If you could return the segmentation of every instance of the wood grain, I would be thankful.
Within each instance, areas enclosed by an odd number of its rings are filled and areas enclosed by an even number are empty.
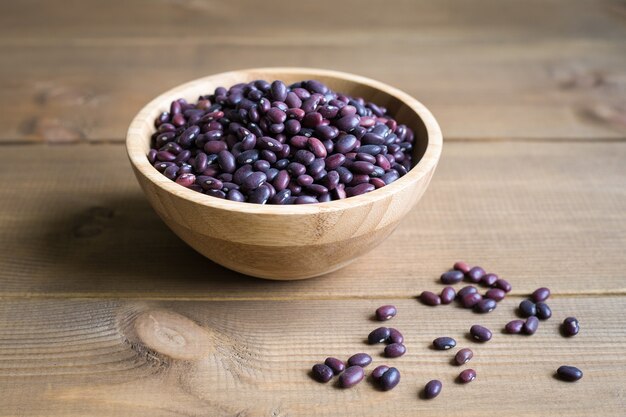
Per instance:
[[[354,72],[386,82],[411,94],[431,108],[439,120],[448,139],[623,139],[626,134],[626,104],[623,93],[626,83],[626,28],[623,2],[612,0],[507,2],[506,6],[487,0],[469,3],[459,0],[438,2],[406,1],[364,6],[356,2],[316,2],[308,5],[265,2],[262,7],[252,2],[205,2],[198,0],[139,2],[80,2],[67,9],[57,1],[3,2],[0,6],[0,55],[10,58],[0,62],[0,103],[4,110],[0,115],[0,142],[33,142],[121,141],[133,114],[156,95],[180,83],[217,72],[258,66],[285,65],[319,67]],[[313,33],[303,22],[304,16],[319,14],[332,8],[334,18],[319,20]],[[256,16],[233,28],[233,22],[251,15]]]
[[[342,271],[308,282],[270,283],[248,278],[221,268],[200,256],[174,236],[149,207],[134,178],[122,146],[3,146],[3,181],[11,187],[0,187],[0,295],[7,297],[38,296],[121,297],[227,299],[286,299],[370,297],[413,297],[427,287],[438,288],[437,277],[456,260],[463,258],[511,279],[517,294],[527,293],[546,283],[558,294],[625,293],[626,260],[623,255],[626,244],[626,195],[624,188],[626,149],[625,143],[447,143],[437,172],[419,207],[407,216],[392,236],[376,250]],[[37,169],[22,169],[29,164]]]
[[[412,300],[354,300],[253,302],[166,302],[95,300],[25,300],[2,302],[0,309],[0,416],[96,416],[113,415],[136,416],[273,416],[450,415],[451,407],[463,411],[463,416],[537,416],[554,415],[583,416],[596,415],[622,417],[625,406],[626,336],[621,315],[626,307],[626,297],[599,297],[559,297],[549,300],[555,315],[532,337],[504,335],[497,331],[514,316],[513,309],[518,299],[506,299],[495,312],[483,317],[451,306],[425,307]],[[330,355],[344,359],[359,351],[369,352],[375,360],[368,370],[383,362],[397,367],[403,375],[400,385],[391,392],[378,392],[368,380],[347,391],[312,381],[307,374],[312,365]],[[378,324],[368,319],[377,305],[394,301],[400,312],[390,323],[404,333],[408,351],[401,359],[381,358],[382,345],[369,346],[364,343],[367,333]],[[457,339],[459,347],[471,347],[476,355],[467,367],[477,370],[478,379],[465,387],[452,382],[462,368],[449,364],[454,352],[434,351],[428,347],[434,338],[446,334]],[[556,368],[564,363],[581,367],[585,377],[575,384],[562,382],[552,377]],[[494,330],[494,338],[484,345],[466,339],[466,332],[476,321]],[[560,337],[557,324],[567,315],[576,315],[581,323],[581,333],[573,338]],[[418,392],[429,379],[441,379],[444,385],[442,395],[432,402],[418,398]]]

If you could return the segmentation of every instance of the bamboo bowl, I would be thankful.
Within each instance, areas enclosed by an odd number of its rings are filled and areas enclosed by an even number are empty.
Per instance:
[[[191,81],[167,91],[150,102],[135,116],[128,130],[126,142],[128,155],[135,174],[149,202],[167,225],[183,240],[193,248],[211,260],[230,269],[256,277],[279,280],[293,280],[319,276],[343,267],[374,248],[387,238],[419,200],[428,186],[439,159],[442,146],[442,134],[434,117],[424,105],[405,93],[380,82],[348,73],[306,68],[259,68],[222,73]],[[415,136],[413,161],[420,161],[403,177],[391,184],[366,194],[341,200],[317,204],[280,206],[235,202],[212,197],[187,189],[166,178],[148,162],[147,154],[154,129],[153,121],[159,113],[168,109],[171,101],[182,97],[188,100],[196,100],[198,96],[212,92],[218,86],[229,87],[237,83],[251,81],[257,79],[282,80],[288,83],[310,79],[316,79],[327,84],[331,89],[354,96],[359,96],[386,107],[397,120],[413,129]]]

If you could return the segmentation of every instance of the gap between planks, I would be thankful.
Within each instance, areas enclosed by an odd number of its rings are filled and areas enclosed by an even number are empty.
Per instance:
[[[26,300],[30,299],[41,300],[49,299],[102,300],[114,299],[131,300],[172,301],[205,301],[222,302],[231,301],[235,302],[244,301],[328,301],[337,300],[341,301],[354,300],[404,300],[417,299],[418,293],[409,296],[396,294],[386,295],[318,296],[279,296],[275,297],[267,296],[262,297],[248,296],[235,296],[231,297],[225,296],[165,296],[153,293],[126,293],[104,292],[82,293],[64,292],[47,294],[35,293],[0,293],[0,300]],[[614,291],[589,291],[581,293],[567,293],[551,294],[550,298],[565,298],[606,297],[626,296],[626,288]],[[507,298],[523,299],[529,296],[522,294],[509,294]]]

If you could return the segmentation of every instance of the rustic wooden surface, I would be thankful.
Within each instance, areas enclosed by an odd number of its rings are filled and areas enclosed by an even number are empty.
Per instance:
[[[0,155],[0,416],[369,416],[460,415],[477,416],[623,416],[626,408],[626,274],[626,3],[622,0],[438,1],[350,2],[213,2],[198,0],[43,2],[0,2]],[[416,96],[435,113],[448,140],[437,172],[421,203],[382,246],[358,263],[319,279],[296,282],[263,282],[225,270],[189,250],[153,213],[134,180],[121,143],[130,119],[146,101],[180,82],[219,71],[265,65],[316,66],[355,72],[385,81]],[[437,276],[459,257],[479,263],[511,280],[515,292],[490,315],[481,316],[450,306],[427,308],[413,299],[422,289],[438,289]],[[396,363],[404,379],[393,392],[380,393],[367,381],[348,391],[312,382],[306,374],[311,365],[331,354],[344,358],[358,350],[373,353],[376,363]],[[498,332],[522,297],[542,283],[553,288],[553,317],[532,337],[507,336]],[[408,355],[388,362],[362,340],[376,324],[368,316],[382,303],[396,303],[401,313],[393,322],[407,337]],[[459,369],[448,364],[452,353],[429,350],[430,340],[445,333],[475,350],[478,379],[466,387],[452,382]],[[466,339],[465,331],[477,321],[496,330],[493,341],[480,346]],[[586,377],[573,385],[554,380],[552,373],[561,364],[579,365]],[[558,323],[569,314],[581,319],[581,334],[569,340],[558,335]],[[445,382],[440,398],[428,402],[417,397],[420,387],[434,377]]]

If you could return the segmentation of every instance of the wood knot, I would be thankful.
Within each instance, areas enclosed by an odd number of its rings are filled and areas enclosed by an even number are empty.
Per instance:
[[[136,334],[145,345],[157,352],[175,359],[192,360],[201,359],[211,352],[212,348],[211,338],[203,328],[191,320],[177,313],[165,310],[150,310],[141,314],[135,319],[134,326]]]

